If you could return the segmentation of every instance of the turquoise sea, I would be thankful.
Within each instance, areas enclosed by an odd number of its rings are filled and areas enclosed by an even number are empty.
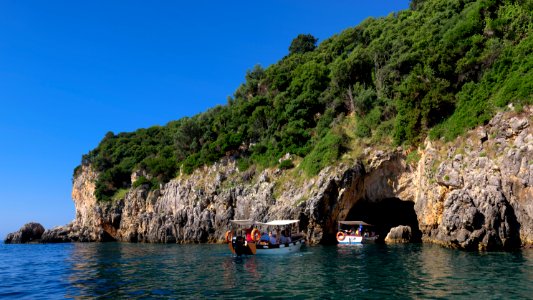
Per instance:
[[[318,246],[308,247],[296,254],[273,257],[235,257],[230,254],[226,245],[179,245],[107,243],[67,244],[0,245],[0,298],[27,299],[90,298],[180,298],[289,298],[314,299],[533,299],[533,250],[481,253],[445,249],[438,246],[418,244],[388,246],[384,245],[367,245],[356,247]]]

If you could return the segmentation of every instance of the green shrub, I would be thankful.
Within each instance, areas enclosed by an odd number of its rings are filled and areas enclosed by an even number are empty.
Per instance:
[[[337,160],[341,153],[343,138],[340,136],[330,131],[321,139],[311,151],[303,160],[300,166],[304,171],[304,172],[310,176],[317,175],[323,168]]]
[[[115,194],[114,195],[113,194],[112,201],[118,201],[124,199],[125,199],[126,194],[128,193],[129,189],[123,189],[125,188],[117,190]]]
[[[237,166],[240,172],[244,172],[244,171],[248,170],[248,169],[251,165],[251,161],[249,157],[242,157],[237,160]]]
[[[412,165],[416,164],[420,161],[421,157],[420,153],[418,151],[414,150],[409,153],[406,158],[406,163]]]
[[[144,176],[139,176],[135,182],[133,182],[132,187],[135,188],[136,188],[145,184],[147,184],[151,185],[151,181],[150,181]]]
[[[362,120],[359,120],[357,123],[355,130],[355,135],[360,138],[364,138],[372,136],[371,135],[371,130],[369,126]]]
[[[278,167],[280,169],[285,170],[290,169],[294,167],[292,160],[289,159],[281,161]]]

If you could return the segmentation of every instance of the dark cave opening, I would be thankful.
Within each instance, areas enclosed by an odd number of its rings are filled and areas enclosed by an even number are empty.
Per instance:
[[[373,228],[379,236],[378,242],[383,242],[383,241],[391,228],[401,225],[407,225],[411,227],[412,235],[412,242],[420,242],[422,237],[414,207],[414,203],[409,201],[403,201],[397,198],[387,198],[375,202],[371,202],[366,200],[362,200],[356,203],[350,210],[347,216],[346,220],[355,220],[364,221],[373,225]]]
[[[117,241],[113,236],[106,231],[104,231],[102,237],[102,242],[113,242]]]

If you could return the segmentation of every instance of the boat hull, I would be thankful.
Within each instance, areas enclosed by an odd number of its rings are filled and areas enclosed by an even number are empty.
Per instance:
[[[231,243],[227,243],[232,253],[238,256],[245,255],[255,255],[256,253],[256,244],[252,242],[251,243],[247,242],[246,242],[241,238],[237,238],[239,239],[234,238]]]
[[[338,241],[339,245],[359,245],[364,244],[375,243],[375,242],[378,237],[376,236],[371,237],[367,237],[351,235],[346,235],[344,239],[340,241]]]
[[[256,255],[276,255],[294,253],[300,251],[301,247],[305,244],[305,240],[300,240],[285,244],[275,245],[257,245],[256,250]]]

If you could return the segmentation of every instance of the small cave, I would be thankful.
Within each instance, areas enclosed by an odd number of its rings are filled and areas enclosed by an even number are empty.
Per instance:
[[[102,240],[100,241],[105,242],[113,242],[118,240],[114,237],[117,235],[117,229],[112,226],[111,224],[107,223],[103,223],[103,228],[102,226],[103,232],[101,238]]]
[[[117,241],[116,239],[111,236],[108,232],[104,231],[102,237],[102,242],[113,242]]]
[[[421,242],[422,234],[420,230],[416,214],[414,208],[414,203],[409,201],[403,201],[397,198],[387,198],[372,202],[363,199],[354,204],[347,215],[346,220],[357,220],[366,222],[373,225],[374,230],[379,236],[378,242],[383,242],[391,228],[401,225],[407,225],[411,227],[412,233],[412,242]]]

